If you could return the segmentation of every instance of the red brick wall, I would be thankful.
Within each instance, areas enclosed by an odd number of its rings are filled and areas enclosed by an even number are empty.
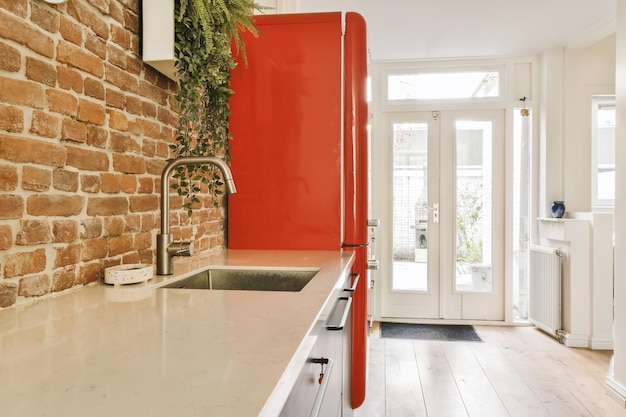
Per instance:
[[[124,263],[153,263],[159,223],[159,177],[169,153],[168,143],[173,140],[177,117],[173,104],[176,85],[140,60],[139,0],[75,0],[57,7],[38,0],[0,0],[0,307],[6,307],[30,298],[43,296],[101,279],[104,267]],[[198,209],[191,220],[180,210],[169,215],[175,239],[195,240],[196,250],[205,251],[224,245],[222,213],[207,200],[205,209]],[[179,197],[172,197],[171,208],[182,207]]]

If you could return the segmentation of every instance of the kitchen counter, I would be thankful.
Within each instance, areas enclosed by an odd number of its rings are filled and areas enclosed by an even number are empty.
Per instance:
[[[138,417],[151,416],[175,417],[212,416],[228,417],[277,416],[330,310],[353,261],[352,252],[330,251],[273,251],[232,250],[213,254],[187,258],[175,264],[175,275],[165,278],[158,275],[147,283],[115,287],[99,283],[0,311],[0,401],[3,417],[76,416]],[[215,265],[226,266],[269,266],[322,268],[301,292],[277,292],[161,289],[159,285]]]

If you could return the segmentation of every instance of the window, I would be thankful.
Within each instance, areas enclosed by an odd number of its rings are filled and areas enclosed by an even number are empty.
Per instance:
[[[431,73],[419,73],[397,74],[388,75],[388,100],[421,100],[444,99],[462,99],[500,97],[500,71],[488,71],[445,72]]]
[[[613,209],[615,202],[615,96],[592,96],[592,103],[592,206],[595,208]]]

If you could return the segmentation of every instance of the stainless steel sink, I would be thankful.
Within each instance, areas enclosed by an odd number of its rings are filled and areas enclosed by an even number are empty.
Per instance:
[[[160,288],[178,289],[240,290],[263,291],[286,291],[297,292],[302,290],[320,269],[210,269],[185,278],[180,279],[163,286]]]

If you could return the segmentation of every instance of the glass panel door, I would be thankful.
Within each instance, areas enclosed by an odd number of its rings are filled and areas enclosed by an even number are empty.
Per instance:
[[[492,277],[491,253],[492,245],[492,215],[492,121],[456,121],[456,134],[456,264],[455,285],[456,291],[483,292],[492,292]]]

